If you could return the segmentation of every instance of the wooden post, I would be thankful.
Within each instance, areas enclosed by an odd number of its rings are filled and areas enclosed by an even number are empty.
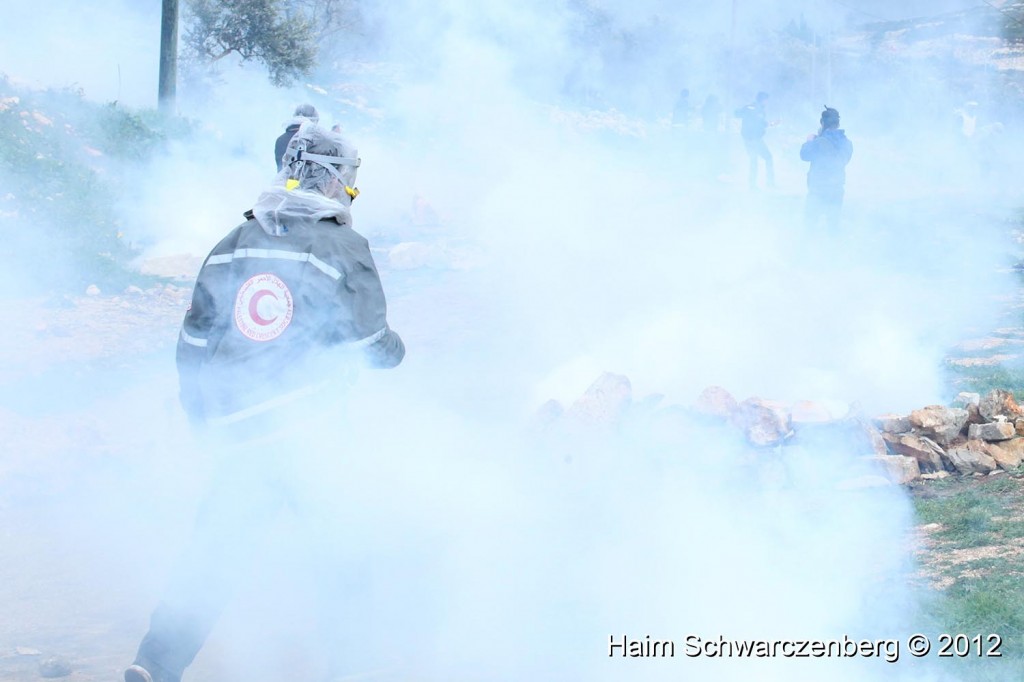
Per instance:
[[[162,14],[159,71],[158,92],[159,110],[167,115],[175,113],[176,84],[177,76],[177,55],[179,0],[162,0]]]

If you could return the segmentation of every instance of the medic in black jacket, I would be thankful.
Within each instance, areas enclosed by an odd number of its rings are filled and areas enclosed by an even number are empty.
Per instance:
[[[200,271],[178,341],[177,360],[183,406],[193,422],[227,425],[269,411],[322,387],[325,366],[346,364],[361,356],[370,366],[384,368],[398,366],[405,353],[400,337],[387,326],[385,295],[366,240],[352,229],[350,209],[359,160],[354,149],[338,135],[307,121],[295,134],[285,155],[285,168],[274,187],[260,195],[246,222],[232,230],[210,253]]]
[[[308,121],[301,125],[289,144],[276,185],[261,195],[244,223],[231,231],[211,252],[200,271],[178,341],[177,356],[182,402],[193,423],[208,424],[222,447],[218,455],[224,471],[205,500],[190,543],[172,576],[166,596],[154,611],[135,660],[123,675],[126,682],[178,682],[205,642],[247,563],[256,540],[282,506],[300,499],[302,490],[287,474],[290,459],[310,449],[317,458],[316,442],[302,443],[311,414],[331,403],[330,392],[340,393],[339,376],[358,361],[382,368],[398,366],[406,350],[400,338],[387,324],[385,297],[366,240],[352,230],[350,210],[359,158],[356,151],[339,136]]]

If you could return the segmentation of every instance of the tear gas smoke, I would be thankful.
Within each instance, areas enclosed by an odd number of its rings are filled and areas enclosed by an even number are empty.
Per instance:
[[[364,7],[378,37],[373,58],[396,68],[373,71],[361,63],[323,65],[317,77],[327,96],[304,86],[274,91],[256,70],[230,68],[210,103],[182,99],[182,113],[203,122],[197,140],[174,144],[140,173],[118,210],[149,255],[208,252],[274,176],[269,149],[297,101],[314,101],[327,125],[338,119],[363,156],[354,228],[372,239],[390,306],[390,325],[405,337],[410,354],[398,371],[360,375],[333,429],[299,435],[276,458],[299,502],[275,521],[237,581],[237,594],[189,674],[200,680],[229,674],[255,680],[322,672],[324,647],[342,647],[350,680],[363,673],[434,679],[940,680],[927,660],[842,659],[792,660],[686,658],[681,643],[688,633],[708,639],[900,639],[921,628],[910,576],[910,506],[901,490],[836,492],[843,480],[861,472],[848,444],[756,454],[712,426],[659,418],[637,419],[615,435],[531,436],[524,418],[547,397],[570,402],[603,370],[627,374],[637,395],[664,393],[666,403],[689,404],[705,385],[721,384],[734,393],[892,412],[943,400],[941,358],[966,329],[992,323],[996,294],[1012,286],[998,271],[1006,196],[998,178],[983,177],[948,125],[959,95],[924,58],[891,65],[884,79],[862,60],[844,8],[797,2],[743,7],[734,27],[728,8],[648,2],[625,9],[605,2],[450,2],[427,7],[409,1]],[[109,642],[126,664],[188,532],[188,524],[218,455],[185,434],[167,345],[134,376],[67,392],[67,377],[39,375],[40,415],[59,433],[82,419],[99,431],[86,459],[68,456],[84,446],[43,437],[31,466],[8,452],[6,522],[25,520],[7,569],[15,586],[66,551],[82,568],[55,571],[64,606],[80,600],[90,618],[68,619],[62,607],[39,614],[37,636],[59,648],[66,628],[112,623]],[[89,9],[95,31],[74,30],[81,16],[4,8],[2,60],[15,78],[45,85],[81,84],[90,98],[111,99],[111,60],[127,63],[116,99],[146,105],[155,87],[157,11],[109,1]],[[817,125],[826,90],[854,144],[841,234],[807,233],[801,219],[805,186],[799,144]],[[766,89],[778,190],[750,193],[733,110]],[[779,49],[770,33],[801,15],[834,40],[830,82],[805,50],[789,61],[755,61],[759,50]],[[464,267],[410,272],[390,268],[386,249],[401,241],[432,242],[473,254]],[[713,135],[671,125],[671,106],[684,86],[699,103],[714,93],[724,108]],[[609,637],[674,639],[676,658],[638,661],[608,656]],[[372,105],[342,108],[329,85],[346,78],[365,90]],[[341,594],[318,593],[325,552],[339,565]],[[407,218],[417,195],[441,217],[428,227]],[[73,59],[28,59],[56,41],[69,46]],[[3,402],[11,420],[26,419],[10,383]],[[341,637],[328,642],[316,616],[341,621]],[[67,472],[46,469],[46,456],[75,462]],[[34,501],[23,486],[51,486],[66,484]],[[35,528],[61,550],[32,548]],[[895,19],[892,2],[859,10]],[[10,595],[21,610],[36,593]],[[18,441],[46,430],[32,421]],[[27,636],[9,624],[0,635]]]

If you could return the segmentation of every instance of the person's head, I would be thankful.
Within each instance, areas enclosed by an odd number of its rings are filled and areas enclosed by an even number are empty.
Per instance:
[[[283,159],[283,172],[286,180],[296,181],[298,189],[316,192],[349,206],[354,196],[357,170],[360,163],[357,150],[338,134],[328,130],[311,121],[307,121],[302,124],[289,143]],[[335,164],[332,159],[339,160]]]
[[[308,119],[316,124],[319,120],[319,114],[315,107],[311,104],[305,103],[297,106],[294,112],[294,116]]]
[[[838,128],[840,121],[840,116],[837,110],[826,105],[821,115],[820,121],[822,129],[833,129]]]

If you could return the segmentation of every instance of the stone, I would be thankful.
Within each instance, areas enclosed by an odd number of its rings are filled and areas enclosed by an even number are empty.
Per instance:
[[[197,256],[190,254],[176,254],[165,256],[149,258],[140,263],[139,270],[141,274],[172,278],[184,282],[190,282],[194,281],[204,260],[203,256]]]
[[[827,422],[810,422],[793,424],[794,430],[793,443],[811,452],[842,457],[859,457],[873,455],[881,456],[889,454],[889,449],[883,436],[869,420],[858,414],[854,414]]]
[[[72,668],[70,663],[67,659],[57,656],[53,656],[45,659],[39,663],[39,676],[46,678],[56,678],[69,676],[72,672]]]
[[[980,394],[971,392],[959,392],[953,401],[953,406],[967,409],[970,405],[979,406],[981,398]]]
[[[581,423],[594,425],[611,426],[616,425],[630,405],[632,398],[631,384],[627,376],[610,373],[604,373],[590,386],[580,398],[575,401],[565,413],[566,418]]]
[[[1020,457],[1022,462],[1024,462],[1024,438],[1020,437],[1016,437],[1006,441],[999,442],[998,447],[1007,452],[1013,457]]]
[[[957,472],[963,475],[977,473],[985,475],[998,467],[997,463],[990,455],[985,452],[985,443],[979,440],[968,440],[965,444],[954,447],[946,451],[946,456]]]
[[[969,426],[968,435],[968,440],[1001,441],[1008,440],[1016,436],[1016,429],[1014,424],[1004,421],[998,421],[982,424],[973,424]]]
[[[856,416],[850,420],[854,430],[855,437],[861,439],[864,444],[862,447],[865,451],[869,449],[875,455],[887,455],[889,452],[886,442],[881,433],[871,422],[864,418]]]
[[[924,480],[939,480],[947,478],[951,475],[948,471],[942,470],[931,473],[926,473],[922,474],[920,478]]]
[[[974,404],[968,404],[965,409],[967,409],[968,415],[967,424],[979,424],[984,423],[987,421],[980,413],[979,407]]]
[[[819,424],[828,422],[834,420],[831,412],[822,404],[811,401],[799,401],[790,407],[790,415],[791,423],[795,426],[802,424]]]
[[[649,415],[654,413],[659,407],[665,398],[664,394],[657,393],[653,394],[649,394],[638,400],[634,400],[631,405],[631,413],[638,415]]]
[[[721,418],[730,418],[737,408],[738,404],[734,397],[724,388],[717,386],[709,386],[700,393],[694,406],[695,411],[702,415]]]
[[[1024,419],[1017,419],[1014,421],[1016,433],[1019,436],[1024,436]]]
[[[981,416],[988,421],[994,420],[996,416],[1003,416],[1011,421],[1024,416],[1024,412],[1018,404],[1011,392],[1001,389],[993,389],[980,400],[979,409]]]
[[[1017,437],[1009,440],[1002,440],[997,443],[991,442],[987,443],[989,456],[998,464],[1000,468],[1008,471],[1015,469],[1024,464],[1024,438]]]
[[[921,477],[921,472],[918,462],[915,458],[899,455],[885,455],[881,456],[873,456],[867,458],[871,463],[883,470],[885,476],[895,484],[906,484]]]
[[[948,446],[959,435],[961,430],[967,422],[969,412],[962,408],[950,408],[939,405],[931,405],[912,412],[909,418],[912,425],[920,431],[920,435],[927,436],[943,446]]]
[[[1021,446],[1005,447],[1001,444],[991,443],[987,443],[986,451],[997,463],[1001,469],[1008,471],[1019,467],[1024,459],[1024,450]],[[1024,439],[1013,439],[1019,441]],[[1004,441],[1004,443],[1009,442],[1013,441]]]
[[[899,434],[909,432],[913,429],[908,415],[886,414],[876,417],[872,420],[874,424],[882,433]]]
[[[388,253],[388,265],[395,270],[408,270],[422,268],[448,268],[449,260],[444,248],[438,245],[419,242],[402,242],[391,248]]]
[[[537,409],[533,417],[532,424],[535,428],[544,429],[557,421],[564,414],[564,407],[556,400],[552,399],[547,401]]]
[[[929,439],[912,434],[887,434],[886,440],[893,452],[914,458],[923,472],[932,472],[944,470],[943,458],[944,452],[935,442]]]
[[[792,434],[790,416],[783,403],[755,398],[751,398],[740,403],[731,418],[732,423],[742,430],[748,442],[752,445],[759,447],[773,446],[778,445]]]

